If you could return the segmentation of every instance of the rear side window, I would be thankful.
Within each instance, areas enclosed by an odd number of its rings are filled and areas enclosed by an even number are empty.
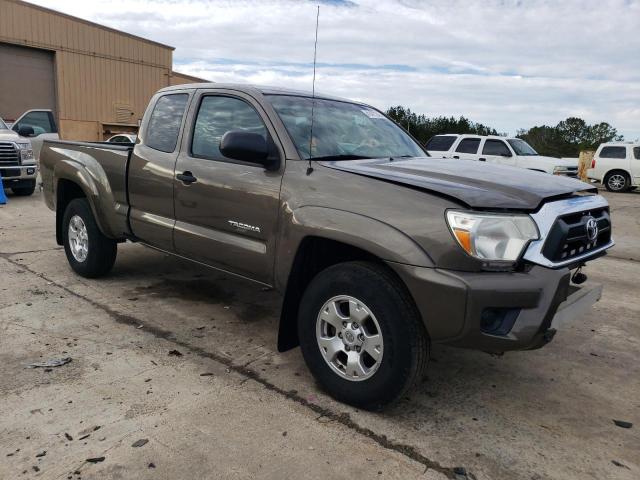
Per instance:
[[[603,158],[626,159],[626,147],[622,146],[606,146],[608,147],[603,147],[600,153],[599,157]]]
[[[188,94],[170,94],[159,98],[155,106],[149,121],[146,138],[146,145],[153,149],[168,153],[174,152],[188,98]]]
[[[447,151],[450,149],[457,137],[449,135],[436,135],[430,139],[426,146],[426,150],[437,151]]]
[[[512,156],[508,148],[504,142],[500,140],[496,140],[488,139],[485,143],[483,149],[483,155]]]
[[[202,100],[194,127],[192,145],[192,152],[193,156],[215,159],[225,159],[219,149],[222,136],[229,131],[235,131],[239,130],[259,134],[267,141],[267,130],[256,110],[244,101],[234,97],[216,96],[206,96]]]
[[[456,149],[456,152],[473,154],[477,153],[480,143],[480,139],[476,138],[468,138],[463,140],[462,140]]]
[[[634,158],[640,160],[640,147],[634,147],[633,150],[634,154]]]

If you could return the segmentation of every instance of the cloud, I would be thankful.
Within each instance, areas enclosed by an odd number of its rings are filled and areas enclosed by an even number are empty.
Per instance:
[[[508,133],[537,124],[554,124],[570,115],[580,115],[590,122],[609,121],[629,138],[640,138],[640,37],[637,32],[640,9],[640,0],[564,1],[455,0],[426,2],[415,0],[330,0],[320,2],[317,89],[328,93],[366,101],[382,108],[401,103],[428,115],[464,115]],[[317,2],[285,0],[278,1],[130,0],[83,1],[58,0],[55,9],[175,46],[174,61],[177,70],[217,81],[264,83],[310,90],[316,8]]]

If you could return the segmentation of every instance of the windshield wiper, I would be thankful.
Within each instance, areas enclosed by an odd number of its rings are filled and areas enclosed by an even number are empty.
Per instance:
[[[310,160],[321,161],[327,161],[332,160],[336,161],[343,160],[349,160],[370,159],[374,157],[362,156],[363,155],[344,154],[339,154],[337,155],[332,155],[316,157],[311,157]]]

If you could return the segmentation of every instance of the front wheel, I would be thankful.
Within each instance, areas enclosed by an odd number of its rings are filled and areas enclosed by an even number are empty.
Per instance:
[[[103,276],[110,271],[115,261],[117,253],[117,242],[103,235],[98,227],[89,204],[85,198],[79,198],[71,201],[66,208],[63,219],[63,243],[68,262],[74,271],[84,277],[91,278]]]
[[[623,172],[619,171],[615,171],[608,174],[605,178],[605,187],[608,191],[613,192],[623,192],[629,189],[631,183],[629,178],[627,174]]]
[[[422,379],[428,356],[428,339],[419,313],[405,288],[396,277],[383,266],[366,262],[348,262],[329,267],[314,278],[304,293],[299,310],[298,330],[302,352],[309,369],[322,387],[337,400],[365,409],[376,410],[400,398]]]

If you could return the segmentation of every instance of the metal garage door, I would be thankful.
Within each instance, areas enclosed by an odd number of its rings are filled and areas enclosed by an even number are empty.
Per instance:
[[[55,112],[56,103],[55,98],[54,53],[49,51],[11,45],[4,43],[0,43],[0,117],[12,121],[27,110],[32,109],[50,109]]]

